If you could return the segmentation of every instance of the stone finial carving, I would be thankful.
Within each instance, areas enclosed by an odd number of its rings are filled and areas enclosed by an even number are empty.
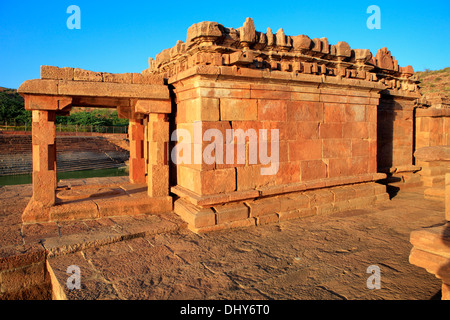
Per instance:
[[[193,25],[188,29],[186,42],[189,46],[193,44],[197,39],[201,38],[205,41],[212,42],[221,37],[222,37],[222,32],[217,22],[212,22],[206,21],[208,22],[201,22]]]
[[[277,46],[283,47],[287,47],[288,46],[286,41],[286,37],[284,32],[282,28],[281,28],[277,31],[276,36],[276,42]]]
[[[247,47],[252,43],[254,43],[256,39],[256,33],[254,23],[252,19],[251,18],[247,18],[243,26],[239,29],[240,35],[240,40],[243,45]]]
[[[339,57],[350,57],[351,55],[351,50],[350,46],[345,42],[341,41],[336,44],[336,55]]]
[[[390,51],[388,51],[386,47],[382,47],[384,48],[379,49],[375,57],[376,65],[380,68],[391,70],[394,70],[394,60],[392,56]]]
[[[382,83],[389,89],[417,91],[416,81],[413,77],[414,71],[410,66],[400,67],[387,48],[379,49],[375,58],[368,49],[352,49],[348,43],[341,41],[335,44],[330,44],[327,38],[311,38],[305,35],[287,36],[281,27],[275,35],[269,27],[265,33],[256,31],[252,18],[248,18],[239,29],[227,28],[215,22],[202,22],[194,24],[188,29],[186,43],[179,40],[173,48],[164,50],[156,56],[154,60],[149,60],[149,68],[146,72],[162,74],[169,77],[194,66],[237,66],[241,68],[277,70],[277,71],[342,77]]]
[[[274,46],[275,44],[274,36],[272,30],[269,28],[267,28],[266,36],[267,38],[267,44],[270,48],[270,46]]]
[[[304,35],[297,35],[299,36],[294,36],[292,37],[293,43],[293,48],[297,50],[307,50],[311,49],[313,44],[311,39],[308,36]]]
[[[365,64],[365,63],[369,62],[372,58],[373,57],[371,52],[367,49],[354,49],[356,62],[357,61],[358,61]]]

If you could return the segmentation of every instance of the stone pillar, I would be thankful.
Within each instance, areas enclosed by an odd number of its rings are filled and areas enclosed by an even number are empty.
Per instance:
[[[413,231],[410,237],[410,241],[413,246],[409,258],[409,262],[425,269],[443,281],[442,288],[442,300],[450,300],[450,246],[449,248],[450,239],[450,172],[445,173],[445,197],[445,219],[447,223],[440,226],[421,229]],[[414,154],[417,160],[427,162],[443,162],[450,166],[450,146],[433,146],[431,147],[424,147],[417,150]]]
[[[148,147],[148,119],[147,116],[144,120],[143,118],[143,123],[144,129],[143,127],[144,137],[144,144],[143,148],[144,156],[144,164],[145,174],[147,177],[148,171],[149,152]]]
[[[32,181],[33,187],[33,200],[43,206],[46,207],[52,206],[55,202],[55,190],[57,185],[56,172],[55,119],[55,111],[33,110],[32,113],[32,145],[33,167]]]
[[[131,183],[139,184],[140,183],[145,183],[145,170],[144,147],[144,127],[141,119],[129,119],[129,132],[130,148],[129,171],[129,178]]]
[[[445,176],[445,219],[450,222],[450,172],[447,172]]]
[[[148,130],[147,134],[148,144],[148,165],[147,174],[148,195],[151,197],[159,197],[168,196],[169,192],[169,166],[168,164],[169,124],[167,115],[163,114],[157,114],[149,114],[147,126]]]

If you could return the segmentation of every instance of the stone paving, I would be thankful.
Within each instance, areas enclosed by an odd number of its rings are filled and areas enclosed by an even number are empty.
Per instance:
[[[184,228],[176,232],[155,234],[98,247],[92,247],[73,254],[56,257],[48,260],[60,287],[68,299],[431,299],[439,296],[441,282],[424,270],[408,263],[410,248],[409,235],[412,230],[443,223],[443,203],[424,199],[420,190],[400,192],[391,202],[376,207],[339,213],[329,216],[319,216],[262,226],[214,232],[206,234],[195,234]],[[68,290],[66,286],[68,276],[66,272],[68,265],[78,265],[81,270],[81,290]],[[370,265],[377,265],[381,271],[381,290],[369,290],[366,284],[367,278],[371,275],[365,272]]]
[[[188,230],[185,223],[173,214],[127,217],[112,217],[88,221],[21,226],[20,215],[31,194],[31,185],[0,188],[0,197],[2,202],[0,252],[3,259],[13,248],[38,248],[46,253],[48,270],[53,289],[53,298],[82,299],[308,299],[440,299],[441,281],[423,269],[410,264],[408,258],[411,248],[409,237],[411,231],[444,223],[444,202],[424,199],[422,189],[412,189],[399,192],[391,201],[369,208],[287,221],[269,225],[196,234]],[[67,268],[71,265],[79,265],[81,273],[81,290],[67,290]],[[365,272],[370,265],[377,265],[381,271],[381,290],[368,290],[366,282],[370,274]],[[50,298],[49,294],[42,293],[34,298]]]

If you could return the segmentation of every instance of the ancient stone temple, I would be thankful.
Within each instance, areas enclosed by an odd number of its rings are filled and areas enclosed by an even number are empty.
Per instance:
[[[401,188],[426,186],[425,196],[446,201],[445,220],[449,220],[449,165],[448,146],[450,142],[450,104],[447,98],[422,96],[412,66],[401,67],[386,48],[379,49],[374,57],[368,49],[353,49],[345,42],[330,44],[326,38],[311,38],[305,35],[289,36],[281,29],[274,33],[269,27],[266,32],[256,31],[252,19],[248,18],[240,29],[227,28],[215,22],[203,22],[192,25],[187,32],[187,39],[149,59],[149,68],[139,73],[112,74],[65,67],[41,66],[41,79],[25,81],[18,90],[25,100],[25,108],[32,111],[33,195],[22,216],[23,224],[174,212],[182,218],[193,232],[205,232],[237,227],[246,227],[370,206],[390,199],[385,186]],[[129,179],[107,185],[79,185],[57,181],[55,119],[56,115],[68,115],[73,107],[116,108],[120,117],[129,119]],[[410,261],[443,279],[442,296],[449,299],[449,228],[448,224],[412,233]]]
[[[175,211],[197,232],[262,224],[365,206],[389,199],[385,186],[375,182],[398,174],[403,178],[419,170],[414,164],[414,108],[420,96],[412,67],[401,67],[386,48],[380,49],[374,57],[368,49],[353,49],[345,42],[330,44],[326,38],[312,39],[305,35],[287,36],[281,29],[274,33],[269,27],[265,33],[256,31],[252,19],[248,18],[242,27],[235,29],[225,27],[215,22],[203,22],[192,25],[188,30],[186,42],[178,41],[174,47],[163,51],[149,61],[149,68],[139,73],[116,74],[47,66],[41,67],[41,79],[25,81],[18,90],[25,97],[25,108],[33,111],[33,196],[23,216],[24,223],[70,219],[93,219],[97,217]],[[72,107],[94,107],[117,108],[119,115],[129,119],[130,161],[129,182],[118,189],[113,186],[100,186],[94,190],[77,186],[57,185],[56,173],[55,115],[68,114]]]

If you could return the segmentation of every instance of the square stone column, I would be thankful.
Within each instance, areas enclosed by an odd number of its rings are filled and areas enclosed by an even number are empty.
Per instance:
[[[445,176],[445,219],[450,222],[450,172],[447,172]]]
[[[168,162],[169,127],[168,116],[164,114],[155,114],[149,114],[147,126],[148,130],[147,134],[148,144],[148,165],[147,174],[148,195],[151,197],[159,197],[168,196],[169,192],[169,167]]]
[[[129,170],[129,174],[130,182],[137,184],[146,182],[145,174],[145,169],[144,146],[144,128],[142,120],[136,119],[129,119],[129,131],[130,149]]]
[[[33,168],[32,178],[33,190],[33,200],[43,206],[46,207],[52,206],[55,202],[55,190],[57,185],[56,170],[55,117],[55,111],[33,110],[32,113],[32,146]]]

